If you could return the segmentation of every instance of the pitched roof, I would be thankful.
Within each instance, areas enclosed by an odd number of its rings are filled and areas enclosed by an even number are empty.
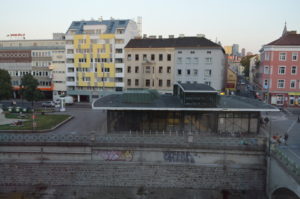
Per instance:
[[[278,39],[266,45],[300,45],[300,34],[297,34],[296,31],[289,31],[284,34]]]
[[[125,19],[127,20],[105,20],[99,21],[95,20],[87,21],[73,21],[69,28],[67,32],[71,29],[74,30],[76,30],[76,34],[82,34],[84,31],[84,29],[83,29],[85,25],[106,25],[107,27],[106,34],[115,33],[115,30],[118,28],[126,28],[129,22],[129,20]]]
[[[182,47],[183,48],[190,47],[194,48],[213,47],[223,49],[221,46],[203,37],[182,37],[178,38],[161,38],[157,39],[153,38],[133,39],[131,39],[125,48],[173,48],[177,47],[178,48]]]

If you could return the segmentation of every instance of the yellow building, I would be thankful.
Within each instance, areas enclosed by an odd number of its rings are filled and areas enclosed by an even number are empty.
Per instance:
[[[131,38],[138,36],[138,30],[136,22],[129,20],[100,20],[98,21],[76,21],[72,23],[66,34],[66,44],[67,89],[67,93],[72,96],[78,101],[91,101],[105,95],[109,92],[118,91],[122,91],[124,86],[124,48]]]
[[[226,92],[232,91],[236,91],[237,79],[237,75],[232,69],[228,68],[227,71],[226,87],[225,88]]]
[[[224,46],[225,54],[230,55],[232,54],[232,46]]]

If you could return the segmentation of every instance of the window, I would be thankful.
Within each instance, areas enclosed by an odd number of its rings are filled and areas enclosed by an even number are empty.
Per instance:
[[[127,79],[127,86],[131,86],[131,79]]]
[[[127,56],[127,60],[130,61],[131,61],[131,54],[128,54]]]
[[[167,87],[170,87],[171,85],[171,80],[167,80]]]
[[[208,57],[206,59],[205,57],[205,62],[208,63],[212,63],[212,58]]]
[[[178,51],[178,54],[182,54],[182,51]]]
[[[127,73],[131,73],[131,66],[128,66],[127,69]]]
[[[297,74],[297,67],[296,66],[292,66],[291,71],[292,76],[293,75]]]
[[[279,105],[283,105],[284,101],[284,99],[283,95],[277,95],[276,98],[276,104]]]
[[[290,88],[296,88],[296,80],[290,80]]]
[[[211,51],[207,51],[207,54],[211,54]]]
[[[163,71],[163,67],[161,66],[159,66],[159,73],[162,73]]]
[[[135,66],[135,73],[139,73],[139,66]]]
[[[270,60],[270,56],[269,52],[265,52],[265,60],[268,60],[266,61]]]
[[[190,64],[191,63],[191,59],[192,58],[188,57],[186,59],[186,64]]]
[[[138,61],[139,59],[139,55],[137,54],[135,54],[135,61]]]
[[[182,64],[182,58],[180,57],[177,58],[177,63],[180,64]]]
[[[150,66],[146,66],[145,74],[146,73],[151,73],[151,67]]]
[[[264,66],[264,74],[269,74],[270,70],[269,66]]]
[[[159,54],[159,61],[163,61],[163,54]]]
[[[151,61],[154,61],[155,59],[155,54],[151,54]]]
[[[177,72],[178,75],[181,75],[182,73],[181,69],[178,69]]]
[[[264,81],[264,89],[267,89],[268,87],[268,80],[266,78]]]
[[[281,61],[285,61],[286,59],[286,53],[280,53],[279,56],[279,60]]]
[[[211,86],[211,82],[209,81],[205,81],[205,84]]]
[[[283,66],[280,66],[279,69],[278,74],[284,75],[285,73],[285,68],[287,67]]]
[[[139,79],[135,79],[135,86],[139,86]]]
[[[205,77],[211,77],[212,73],[211,69],[205,69],[204,74]]]
[[[195,51],[190,51],[191,54],[195,54]]]
[[[171,66],[168,66],[167,69],[167,73],[171,73]]]
[[[123,53],[123,49],[120,49],[118,48],[114,51],[117,53]]]
[[[278,88],[284,88],[285,86],[285,80],[278,80],[277,87]]]
[[[162,87],[163,83],[162,79],[159,79],[159,87]]]
[[[150,87],[150,80],[148,79],[145,80],[146,87]]]
[[[195,76],[196,75],[198,74],[198,70],[196,69],[193,70]]]
[[[198,58],[196,57],[192,60],[195,60],[193,62],[194,64],[198,64]]]
[[[292,55],[292,61],[297,61],[298,59],[298,53],[297,52],[293,52]]]
[[[295,102],[295,96],[294,95],[290,95],[289,98],[289,102],[292,106]]]
[[[147,61],[147,55],[145,54],[143,54],[143,61]]]
[[[187,75],[190,75],[190,69],[187,69],[186,73],[187,71]]]
[[[171,61],[171,54],[167,54],[167,61]]]

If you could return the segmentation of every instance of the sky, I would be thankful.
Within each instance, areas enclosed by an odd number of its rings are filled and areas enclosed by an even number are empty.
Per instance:
[[[0,0],[0,40],[4,40],[8,39],[7,34],[16,33],[26,33],[26,39],[52,39],[52,32],[66,32],[72,21],[96,19],[100,18],[109,19],[112,17],[116,19],[137,19],[138,15],[142,17],[142,34],[153,35],[161,35],[165,37],[182,34],[186,36],[195,36],[198,34],[203,34],[209,39],[213,41],[220,41],[223,46],[226,45],[239,44],[240,48],[244,48],[248,51],[256,53],[260,50],[261,46],[274,40],[281,36],[286,21],[288,30],[296,30],[300,33],[300,0],[183,0],[84,0]]]

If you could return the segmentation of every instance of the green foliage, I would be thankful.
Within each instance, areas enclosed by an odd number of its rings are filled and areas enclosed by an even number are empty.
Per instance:
[[[250,56],[246,56],[241,59],[240,63],[243,67],[244,65],[244,71],[245,77],[249,77],[249,71],[250,63],[250,59],[256,55],[248,55]]]
[[[12,91],[11,78],[8,72],[8,71],[0,69],[0,100],[4,99],[8,99],[11,98],[12,94]]]
[[[22,97],[29,101],[34,102],[32,101],[37,101],[43,98],[43,96],[41,92],[37,89],[38,85],[38,80],[34,78],[31,74],[27,74],[23,76],[21,80],[21,93]]]

